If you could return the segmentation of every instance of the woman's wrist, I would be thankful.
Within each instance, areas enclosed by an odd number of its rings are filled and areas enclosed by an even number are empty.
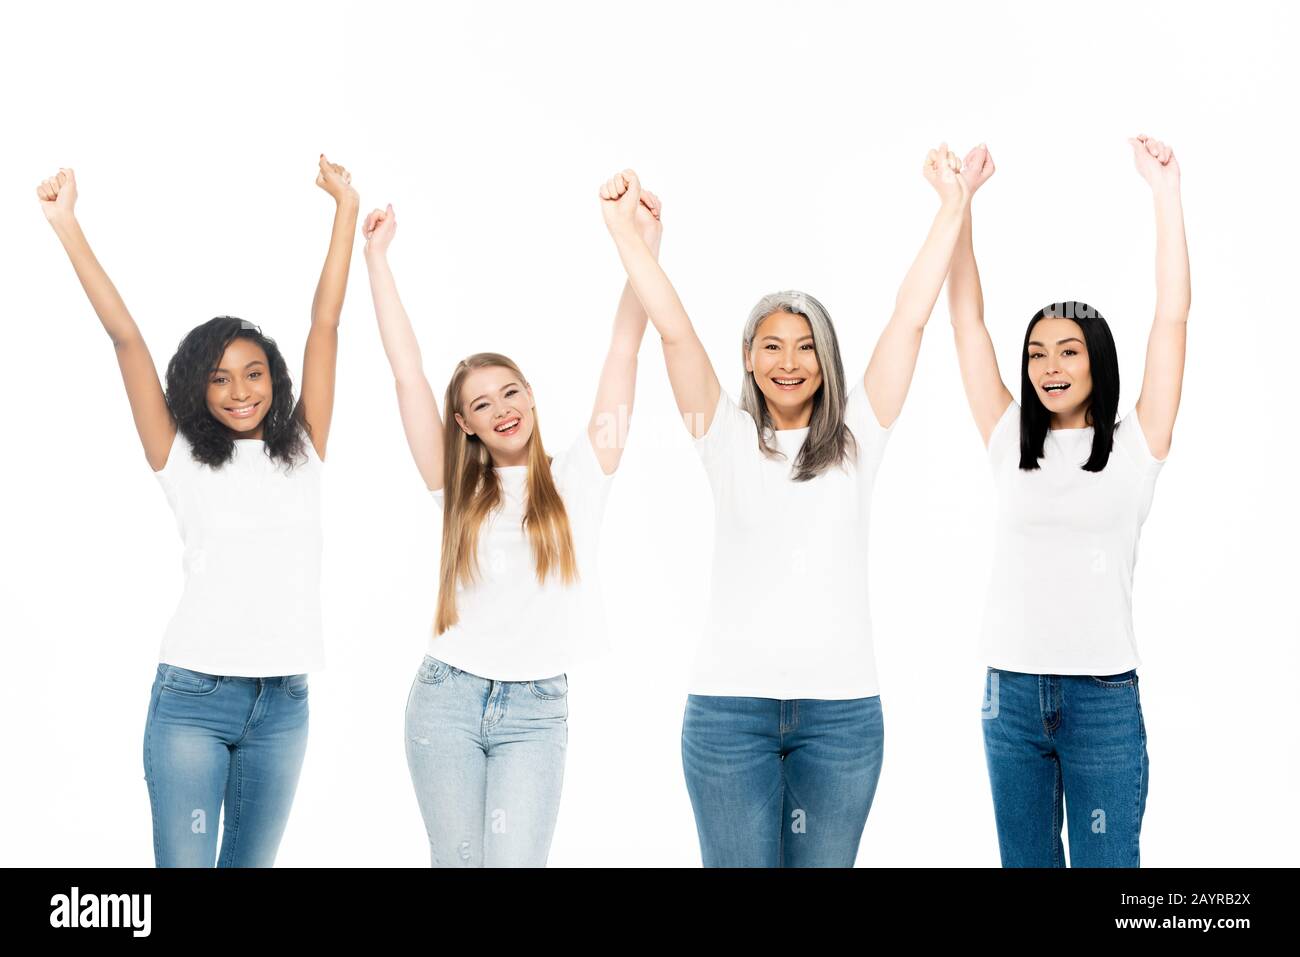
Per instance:
[[[47,214],[47,219],[51,226],[57,231],[75,226],[77,222],[74,211],[60,211],[56,210]]]
[[[971,194],[967,193],[963,196],[943,198],[941,205],[940,214],[948,218],[963,219],[970,207]]]
[[[1156,203],[1180,203],[1181,199],[1180,194],[1180,184],[1176,182],[1162,182],[1151,184],[1153,197]]]
[[[645,242],[634,221],[625,224],[621,223],[609,226],[609,231],[617,246],[625,247],[639,243],[644,245]]]

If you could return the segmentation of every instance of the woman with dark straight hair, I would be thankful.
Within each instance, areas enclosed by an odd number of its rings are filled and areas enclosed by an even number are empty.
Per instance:
[[[716,524],[710,615],[691,675],[681,738],[683,766],[705,866],[853,866],[875,791],[883,756],[883,723],[867,598],[869,521],[874,480],[889,434],[906,398],[927,322],[944,281],[969,195],[957,160],[945,145],[929,152],[922,173],[939,194],[941,206],[902,285],[868,366],[846,383],[836,335],[826,308],[806,292],[784,291],[762,297],[748,315],[739,344],[743,370],[739,404],[727,395],[671,283],[632,226],[641,186],[631,169],[615,175],[601,189],[603,212],[628,276],[661,337],[672,390],[708,474],[714,497]]]
[[[73,211],[78,189],[70,168],[38,185],[38,197],[114,347],[140,441],[173,510],[184,546],[185,591],[164,635],[145,726],[143,758],[152,814],[156,866],[272,866],[285,828],[305,752],[308,730],[307,673],[325,665],[320,606],[320,476],[332,417],[339,322],[360,203],[348,172],[320,155],[316,182],[336,203],[328,252],[312,305],[300,396],[296,401],[287,365],[276,343],[250,322],[222,315],[187,333],[167,367],[165,393],[144,339],[111,281],[92,252]],[[223,828],[218,858],[217,824]]]
[[[1132,619],[1131,594],[1140,530],[1150,508],[1155,482],[1168,453],[1181,392],[1191,288],[1181,205],[1179,167],[1169,146],[1143,135],[1129,141],[1138,171],[1152,188],[1156,218],[1156,303],[1142,387],[1134,409],[1117,422],[1120,382],[1115,344],[1106,321],[1091,304],[1074,301],[1054,303],[1038,310],[1028,322],[1021,350],[1020,403],[1003,384],[987,327],[968,211],[948,279],[950,311],[966,395],[987,450],[997,495],[995,555],[981,634],[981,653],[987,666],[982,725],[1003,866],[1065,867],[1062,826],[1068,827],[1070,865],[1136,867],[1150,770],[1137,677],[1138,657]],[[983,144],[967,155],[963,173],[973,194],[995,170]]]

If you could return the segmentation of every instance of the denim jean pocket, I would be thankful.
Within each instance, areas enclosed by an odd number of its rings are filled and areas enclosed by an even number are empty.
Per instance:
[[[1001,675],[999,669],[988,667],[983,688],[981,711],[981,717],[986,720],[996,719],[999,715],[1000,703]]]
[[[221,676],[199,672],[167,664],[162,683],[163,689],[184,695],[202,696],[214,693],[220,685]]]
[[[1137,674],[1134,668],[1126,672],[1112,675],[1090,675],[1091,680],[1098,686],[1110,688],[1132,687],[1136,682]]]
[[[305,699],[308,695],[308,678],[306,674],[297,674],[286,677],[284,685],[288,696],[295,699]]]
[[[425,684],[436,685],[444,681],[452,669],[450,665],[431,656],[426,655],[417,673],[417,679]]]
[[[528,684],[531,691],[536,697],[546,700],[552,700],[567,697],[568,689],[567,674],[562,674],[549,678],[529,681]]]

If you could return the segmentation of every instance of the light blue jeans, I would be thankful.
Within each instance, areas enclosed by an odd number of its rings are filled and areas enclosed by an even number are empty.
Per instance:
[[[144,766],[152,812],[155,861],[158,867],[212,867],[217,856],[217,829],[224,801],[220,867],[272,867],[289,814],[306,748],[308,732],[307,675],[252,678],[208,674],[160,663],[153,684],[144,737]]]
[[[982,727],[1003,867],[1065,867],[1065,856],[1061,838],[1063,822],[1068,829],[1070,865],[1076,867],[1138,867],[1140,830],[1148,791],[1149,764],[1136,670],[1109,676],[1030,674],[987,668]]]
[[[845,700],[757,698],[690,694],[685,709],[681,740],[684,775],[694,812],[704,867],[853,867],[880,774],[883,757],[883,715],[879,696]]]
[[[433,867],[545,867],[557,817],[567,749],[568,685],[566,674],[533,681],[498,681],[477,676],[426,655],[418,671],[408,698],[405,720],[405,742],[408,765],[427,834]]]

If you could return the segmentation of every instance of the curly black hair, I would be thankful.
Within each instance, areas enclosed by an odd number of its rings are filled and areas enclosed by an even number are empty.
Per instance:
[[[166,402],[179,430],[193,447],[193,459],[216,469],[230,460],[234,453],[234,443],[228,431],[210,412],[207,405],[207,391],[212,370],[218,367],[228,345],[236,338],[245,338],[259,346],[266,354],[272,382],[272,401],[262,423],[265,454],[291,468],[306,458],[304,437],[310,432],[300,405],[295,406],[292,380],[283,357],[274,340],[262,334],[257,327],[236,317],[220,316],[195,327],[183,339],[169,362],[166,374]]]

